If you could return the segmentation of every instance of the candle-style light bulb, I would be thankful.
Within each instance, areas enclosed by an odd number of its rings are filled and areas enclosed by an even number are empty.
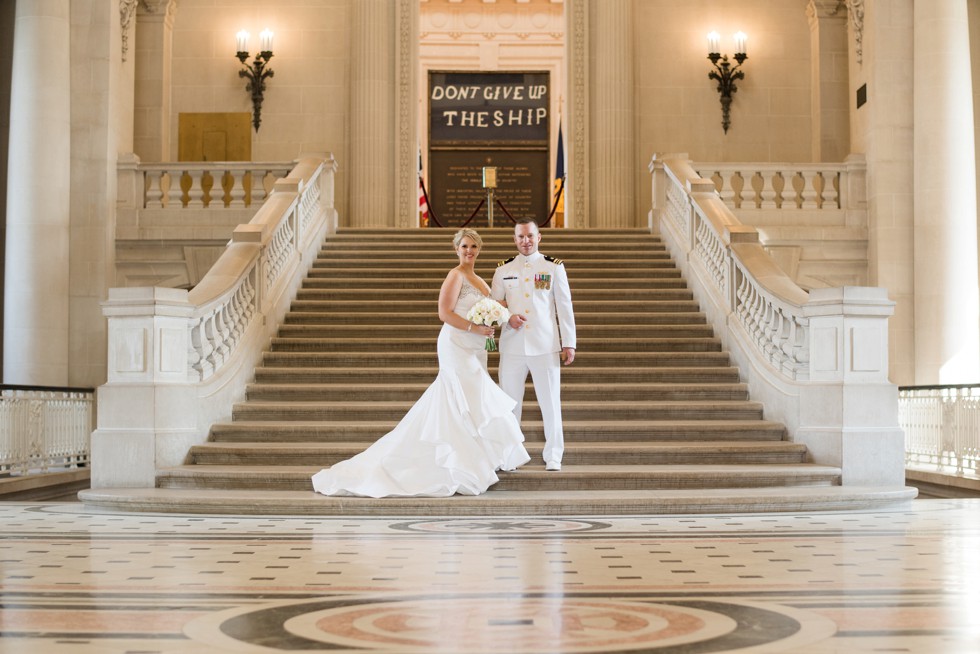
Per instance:
[[[746,47],[747,35],[741,31],[737,31],[733,36],[735,44],[736,53],[746,54]]]
[[[236,35],[236,52],[248,52],[248,42],[250,35],[246,30],[240,30]]]
[[[272,52],[273,48],[273,33],[270,29],[264,29],[260,34],[261,51],[265,52]]]
[[[719,52],[720,34],[716,31],[712,31],[708,33],[707,37],[709,45],[709,53],[715,53]]]

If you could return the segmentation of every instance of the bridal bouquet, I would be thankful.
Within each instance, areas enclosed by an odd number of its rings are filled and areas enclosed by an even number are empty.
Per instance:
[[[472,322],[481,325],[490,326],[501,324],[509,319],[510,313],[507,309],[495,300],[489,297],[485,297],[472,306],[468,312],[466,318]],[[485,349],[489,352],[497,349],[493,336],[489,336],[486,340]]]

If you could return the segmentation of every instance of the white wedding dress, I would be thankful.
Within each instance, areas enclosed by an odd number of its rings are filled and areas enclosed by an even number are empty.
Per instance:
[[[314,490],[325,495],[380,497],[393,496],[441,497],[455,494],[480,495],[498,480],[496,470],[512,470],[530,460],[523,444],[524,438],[513,412],[515,401],[500,389],[486,371],[485,337],[443,324],[437,343],[439,371],[435,380],[391,432],[383,436],[362,453],[318,472],[312,478]],[[453,311],[465,318],[469,309],[484,296],[465,280]]]

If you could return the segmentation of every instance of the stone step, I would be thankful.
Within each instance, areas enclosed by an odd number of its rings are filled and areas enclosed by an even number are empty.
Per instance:
[[[561,386],[562,403],[599,397],[611,398],[617,401],[679,401],[748,400],[747,386],[743,384],[709,383],[686,384],[672,383],[598,383],[590,381],[581,383],[563,382]],[[375,381],[364,383],[340,383],[268,384],[254,383],[247,385],[246,400],[290,402],[327,401],[334,402],[363,400],[368,397],[372,401],[414,401],[420,397],[432,382],[431,378],[428,383],[394,383],[387,380],[380,385]],[[536,401],[532,386],[529,382],[525,396],[528,402]]]
[[[583,265],[579,262],[570,278],[570,282],[589,280],[608,280],[635,279],[652,280],[681,278],[679,268],[660,264],[646,268],[633,268],[625,270],[605,265]],[[392,277],[394,271],[386,266],[346,268],[334,265],[311,268],[306,281],[311,282],[322,279],[344,278],[349,279],[387,279]],[[424,266],[420,265],[407,268],[413,278],[430,280],[438,286],[453,266],[452,260]],[[490,263],[478,262],[475,267],[476,274],[487,281],[492,279],[496,266],[496,262]]]
[[[429,312],[354,311],[331,312],[299,311],[293,310],[286,314],[284,325],[337,325],[341,324],[367,326],[392,323],[401,325],[418,324],[433,325],[441,329],[441,324],[436,316]],[[691,325],[706,325],[706,315],[700,312],[625,313],[619,312],[607,313],[576,311],[575,316],[576,324],[579,330],[598,325],[666,325],[670,324]]]
[[[274,337],[271,342],[271,350],[275,352],[295,351],[314,352],[365,351],[377,353],[426,348],[431,349],[433,345],[432,338],[401,337],[397,338],[376,338],[372,335],[355,338],[288,338]],[[608,338],[577,338],[577,348],[582,353],[623,352],[668,352],[721,351],[720,339],[707,337],[693,338],[679,338],[610,337]]]
[[[545,471],[542,465],[529,464],[513,472],[498,472],[499,482],[493,486],[495,492],[518,491],[586,491],[598,489],[619,491],[720,488],[745,488],[832,485],[840,482],[840,468],[810,464],[789,464],[744,465],[732,464],[702,465],[564,465],[560,473]],[[156,479],[159,488],[312,490],[311,477],[323,467],[315,465],[299,466],[245,466],[189,465],[161,470]]]
[[[300,301],[339,300],[372,301],[383,307],[387,301],[396,296],[399,301],[409,301],[413,300],[438,302],[438,289],[424,288],[415,288],[397,289],[397,293],[391,289],[337,288],[304,288],[298,289],[296,298]],[[693,300],[692,292],[685,288],[652,288],[612,289],[608,288],[580,289],[574,292],[574,303],[578,305],[593,300],[606,300],[613,297],[625,302],[668,300]]]
[[[601,259],[612,262],[638,257],[670,258],[670,254],[664,244],[641,241],[634,241],[630,243],[620,243],[613,247],[598,247],[590,243],[554,243],[541,251],[549,256],[569,262],[587,259]],[[316,256],[325,258],[336,257],[348,259],[354,258],[380,261],[405,258],[405,248],[380,248],[370,243],[335,243],[327,241],[320,249]],[[420,243],[412,245],[412,255],[424,259],[456,259],[456,253],[450,243]],[[518,254],[513,242],[508,245],[504,243],[484,243],[480,253],[480,260],[497,262],[514,257]]]
[[[435,257],[410,257],[400,250],[401,258],[386,259],[381,262],[371,259],[333,255],[321,256],[314,260],[312,268],[320,269],[346,268],[350,269],[373,268],[383,267],[389,274],[394,270],[410,270],[419,267],[441,267],[447,272],[459,261],[451,251],[447,256]],[[664,254],[664,256],[647,256],[621,259],[613,262],[600,255],[574,262],[569,259],[565,260],[569,276],[582,275],[582,270],[590,268],[614,269],[619,277],[626,272],[635,274],[645,270],[661,268],[674,268],[674,262]],[[475,266],[477,273],[484,269],[491,272],[496,268],[497,260],[488,260]]]
[[[397,278],[387,277],[364,277],[354,274],[311,277],[304,281],[302,288],[306,290],[332,289],[365,290],[381,289],[390,291],[396,288],[400,292],[404,289],[418,289],[437,294],[446,275],[446,271],[442,270],[439,276],[420,275],[415,271]],[[651,276],[643,275],[632,277],[610,277],[604,278],[577,276],[569,280],[573,298],[578,291],[597,289],[643,289],[647,290],[660,289],[687,289],[686,282],[678,276]],[[492,273],[485,278],[488,283],[492,280]]]
[[[263,353],[262,365],[281,367],[289,366],[310,367],[341,365],[385,370],[396,367],[413,367],[421,365],[437,366],[437,355],[431,341],[425,349],[387,351],[381,356],[375,352],[365,350],[357,351],[312,352],[294,351],[270,351]],[[668,367],[689,366],[700,367],[729,366],[731,362],[727,352],[718,351],[664,352],[639,351],[635,352],[590,352],[587,357],[580,351],[572,368],[606,367],[619,365],[630,366]],[[498,358],[498,353],[489,353],[489,364],[492,370]]]
[[[785,435],[785,427],[780,423],[758,419],[738,420],[717,420],[703,419],[681,420],[618,420],[614,418],[593,421],[562,419],[566,445],[575,442],[589,443],[628,442],[640,438],[650,441],[677,441],[687,443],[702,441],[742,442],[747,441],[781,441]],[[372,441],[394,428],[400,416],[386,420],[369,419],[355,423],[348,420],[334,421],[239,420],[213,424],[211,430],[211,440],[215,442],[325,442]],[[524,417],[521,426],[527,443],[543,442],[543,423],[539,420],[530,420]]]
[[[496,492],[493,486],[485,495],[438,498],[393,498],[325,497],[308,489],[292,491],[216,489],[203,493],[196,489],[130,488],[89,489],[78,494],[86,505],[117,511],[127,511],[189,514],[351,516],[597,516],[712,514],[720,515],[783,512],[804,513],[826,511],[874,510],[910,506],[916,490],[908,487],[816,486],[783,486],[775,489],[771,487],[664,490],[586,490],[570,493],[563,490]]]
[[[752,401],[601,401],[570,400],[562,403],[563,420],[590,420],[613,419],[622,421],[635,420],[690,420],[699,419],[722,420],[728,419],[747,420],[762,418],[762,404]],[[253,401],[236,403],[233,407],[232,420],[366,420],[401,419],[412,406],[412,401],[357,401],[335,402],[319,401],[297,402]],[[541,420],[541,415],[538,403],[524,401],[522,416],[529,420]]]
[[[295,300],[291,306],[291,310],[306,312],[342,313],[346,311],[360,312],[384,310],[395,313],[406,312],[422,312],[431,315],[437,315],[437,295],[423,300],[403,300],[391,298],[383,301],[350,299],[336,300]],[[643,301],[610,299],[606,300],[576,300],[574,304],[575,311],[592,312],[623,312],[633,314],[692,312],[696,313],[700,311],[698,303],[693,300],[653,300]]]
[[[277,339],[356,339],[365,337],[398,340],[406,338],[421,339],[428,339],[430,344],[434,343],[442,328],[442,323],[430,318],[429,322],[421,324],[403,323],[391,320],[386,324],[375,324],[369,326],[353,324],[324,324],[318,325],[302,324],[298,325],[286,324],[280,327]],[[587,333],[590,339],[608,340],[620,338],[642,338],[647,339],[680,338],[689,339],[713,337],[713,328],[707,324],[693,325],[663,325],[635,323],[631,324],[615,324],[591,325],[577,330],[579,334]],[[502,330],[498,328],[496,334],[498,338]],[[582,338],[583,348],[587,340]]]
[[[618,466],[641,465],[695,464],[752,465],[806,463],[806,445],[784,441],[764,442],[703,441],[694,443],[618,442],[594,443],[567,443],[563,459],[563,466],[593,465],[613,465]],[[189,456],[190,464],[224,466],[234,465],[255,466],[329,466],[358,454],[369,446],[370,441],[327,443],[213,442],[193,447]],[[528,442],[525,447],[535,463],[541,460],[543,443]]]
[[[710,383],[737,383],[739,379],[738,369],[733,367],[666,367],[658,368],[636,367],[583,367],[573,365],[562,368],[561,375],[563,384],[585,381],[611,380],[621,383],[669,383],[673,384],[701,382]],[[379,377],[377,369],[344,366],[326,367],[275,367],[259,366],[255,372],[255,382],[260,383],[324,384],[335,383],[354,384],[358,383],[377,382]],[[384,374],[384,384],[415,383],[432,383],[439,369],[434,365],[409,368],[387,368]],[[495,366],[488,370],[493,378],[497,379],[497,371]]]

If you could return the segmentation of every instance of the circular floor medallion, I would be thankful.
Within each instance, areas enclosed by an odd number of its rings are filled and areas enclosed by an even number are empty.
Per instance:
[[[836,625],[820,616],[776,604],[741,601],[647,598],[637,594],[559,593],[456,593],[423,595],[343,596],[243,607],[203,617],[188,624],[184,632],[195,641],[239,651],[369,652],[499,654],[506,652],[527,654],[562,652],[566,654],[647,652],[654,654],[682,651],[686,654],[709,654],[748,648],[754,653],[786,651],[832,636]]]
[[[607,529],[612,525],[603,522],[586,520],[515,518],[509,519],[479,518],[477,519],[446,519],[403,522],[390,525],[392,530],[434,533],[457,533],[505,535],[510,534],[528,535],[592,531]]]

